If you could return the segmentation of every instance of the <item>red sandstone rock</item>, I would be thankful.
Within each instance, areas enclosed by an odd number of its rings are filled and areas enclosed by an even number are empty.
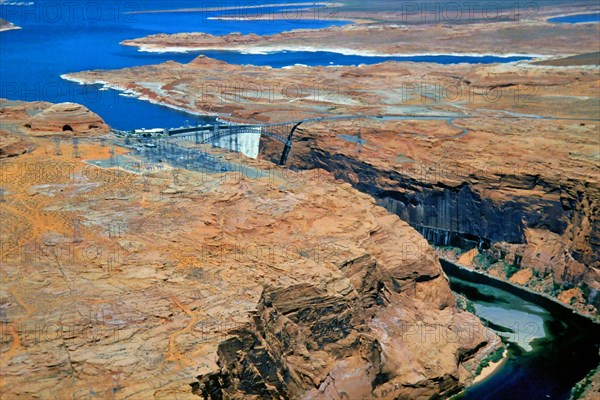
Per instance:
[[[120,168],[100,168],[83,160],[108,160],[110,150],[94,138],[81,138],[78,148],[84,157],[76,159],[69,150],[54,154],[52,137],[28,137],[37,147],[29,153],[1,160],[0,186],[5,190],[0,209],[2,221],[0,256],[0,352],[0,393],[3,398],[32,397],[79,398],[93,391],[97,397],[195,399],[190,383],[201,390],[197,377],[230,374],[245,383],[222,388],[240,398],[254,398],[247,388],[268,381],[271,393],[276,380],[287,397],[321,398],[325,394],[338,396],[355,391],[387,398],[403,395],[413,398],[452,393],[468,384],[479,361],[501,344],[472,314],[458,310],[435,253],[415,230],[374,203],[373,199],[325,173],[295,172],[276,167],[267,162],[241,158],[237,161],[266,172],[265,178],[242,177],[237,173],[202,174],[182,170],[176,184],[170,171],[148,172],[146,177]],[[52,130],[81,107],[47,107]],[[247,352],[275,361],[267,371],[235,349],[237,339]],[[14,135],[29,135],[23,121],[14,120]],[[440,331],[422,338],[422,333],[429,325]]]
[[[85,107],[81,105],[73,103],[60,103],[49,107],[34,115],[25,125],[30,127],[31,133],[33,135],[57,134],[69,136],[86,137],[91,137],[107,133],[110,129],[99,116]]]

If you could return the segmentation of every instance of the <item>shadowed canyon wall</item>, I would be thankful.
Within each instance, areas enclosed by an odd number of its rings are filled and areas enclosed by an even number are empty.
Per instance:
[[[378,204],[396,214],[416,228],[430,243],[441,246],[487,249],[496,245],[501,245],[513,252],[518,251],[522,266],[549,273],[555,283],[564,289],[582,286],[588,302],[596,307],[600,305],[598,268],[599,264],[600,230],[598,222],[599,192],[597,185],[566,178],[558,181],[535,175],[520,174],[490,175],[467,174],[449,179],[442,170],[434,181],[391,169],[381,169],[363,161],[316,146],[306,139],[296,143],[290,163],[290,167],[302,169],[321,168],[330,172],[337,178],[347,181],[360,190],[373,196]],[[261,150],[264,157],[276,161],[277,145],[265,141]],[[550,235],[551,239],[538,238],[540,232]]]

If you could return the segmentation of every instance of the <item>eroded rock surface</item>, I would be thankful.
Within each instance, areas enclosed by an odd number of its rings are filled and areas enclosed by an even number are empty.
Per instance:
[[[84,106],[73,103],[60,103],[49,107],[34,115],[31,119],[30,123],[32,132],[46,133],[49,132],[72,132],[77,136],[91,136],[108,132],[108,127],[100,117],[88,109]]]
[[[109,133],[109,127],[99,116],[82,105],[68,102],[56,104],[45,102],[29,102],[11,101],[4,99],[0,99],[0,126],[16,135],[39,136],[62,136],[66,138],[79,137],[93,137]]]
[[[594,67],[551,67],[525,62],[502,65],[448,65],[392,62],[354,67],[296,67],[284,69],[233,65],[201,56],[188,64],[169,62],[156,66],[72,74],[72,78],[88,83],[103,82],[143,94],[146,98],[198,112],[214,113],[238,121],[277,122],[335,115],[371,117],[304,123],[296,132],[289,165],[293,168],[323,168],[375,197],[378,202],[420,230],[433,244],[487,247],[511,264],[519,256],[521,268],[531,269],[532,277],[525,285],[554,296],[577,287],[584,297],[575,296],[574,308],[594,316],[600,300],[598,197],[598,70]],[[280,161],[283,145],[265,137],[261,145],[261,156],[276,162]],[[503,275],[505,267],[498,263],[497,272]],[[290,126],[280,133],[288,135]]]
[[[3,222],[1,234],[0,333],[1,369],[0,392],[2,397],[119,398],[196,398],[190,385],[195,383],[196,392],[225,393],[244,398],[267,396],[293,398],[337,398],[356,390],[367,395],[425,397],[455,392],[472,380],[472,374],[481,358],[500,345],[498,340],[471,314],[458,310],[435,253],[415,230],[380,207],[370,197],[320,171],[292,172],[263,161],[239,159],[251,169],[268,171],[262,176],[237,173],[202,173],[147,168],[142,171],[123,164],[125,149],[90,138],[80,139],[77,158],[67,145],[56,153],[53,137],[33,137],[22,121],[13,125],[13,134],[31,141],[36,147],[25,154],[2,159],[0,216]]]
[[[419,289],[417,284],[406,283],[405,272],[381,268],[374,259],[364,256],[341,265],[341,270],[352,286],[335,289],[302,284],[283,288],[268,287],[262,294],[258,309],[247,326],[234,332],[235,336],[219,346],[219,372],[199,377],[199,382],[194,385],[194,392],[207,399],[236,398],[276,399],[285,398],[319,399],[368,398],[428,398],[438,395],[445,397],[457,392],[468,373],[465,364],[469,365],[476,349],[496,347],[499,343],[490,336],[489,341],[483,340],[470,316],[450,312],[445,303],[452,302],[450,295],[435,307],[433,314],[425,302],[413,299],[433,299],[434,293],[445,293],[445,285],[440,282]],[[434,353],[427,350],[436,342],[446,343]],[[417,322],[413,315],[419,315],[424,323]],[[417,280],[428,281],[432,277],[421,277]]]

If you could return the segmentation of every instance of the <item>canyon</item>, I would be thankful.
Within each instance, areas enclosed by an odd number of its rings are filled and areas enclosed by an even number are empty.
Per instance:
[[[479,247],[493,257],[491,273],[504,275],[507,266],[519,262],[521,284],[564,300],[579,311],[597,318],[599,279],[598,182],[597,119],[591,118],[598,106],[598,71],[594,65],[563,67],[548,66],[526,61],[507,64],[479,65],[384,62],[380,64],[355,66],[276,68],[234,65],[200,56],[188,64],[169,62],[154,66],[108,71],[98,70],[66,75],[67,79],[85,83],[105,82],[107,86],[133,91],[153,101],[201,113],[211,113],[232,121],[280,122],[331,116],[355,116],[349,119],[316,121],[298,126],[288,166],[294,169],[322,168],[355,186],[410,223],[440,246]],[[278,163],[283,145],[264,137],[260,150],[262,157]]]
[[[9,399],[20,396],[197,398],[192,391],[207,398],[282,398],[336,398],[352,393],[383,398],[425,398],[456,393],[470,383],[479,362],[502,344],[474,315],[459,309],[434,251],[416,230],[375,203],[373,199],[321,170],[293,172],[261,160],[238,157],[254,169],[270,171],[266,177],[254,178],[239,173],[205,173],[168,169],[131,169],[135,163],[93,113],[78,105],[1,101],[0,108],[2,187],[2,282],[0,291],[2,368],[1,393]],[[48,128],[32,127],[40,115],[48,118]],[[62,130],[67,123],[74,131]]]
[[[600,293],[600,113],[600,22],[562,21],[559,17],[600,12],[598,5],[586,1],[501,4],[494,17],[488,8],[454,14],[453,3],[429,2],[403,4],[349,0],[343,3],[291,4],[190,8],[190,4],[150,2],[106,9],[91,30],[87,20],[69,22],[79,36],[64,35],[49,18],[22,18],[18,3],[4,16],[24,29],[1,34],[3,59],[0,109],[0,398],[326,399],[475,399],[567,397],[572,386],[597,364]],[[216,122],[221,125],[184,138],[134,133],[133,128],[186,129]],[[600,373],[596,367],[571,392],[572,399],[597,399]],[[48,35],[50,65],[44,58],[39,34]],[[479,281],[460,281],[448,264]],[[0,18],[0,30],[21,29]],[[237,123],[250,128],[232,136]]]

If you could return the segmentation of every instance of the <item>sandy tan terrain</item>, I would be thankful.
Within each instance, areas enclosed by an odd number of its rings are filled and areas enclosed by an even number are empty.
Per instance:
[[[242,160],[257,169],[273,170],[264,178],[251,178],[238,173],[203,174],[191,172],[150,171],[142,174],[115,166],[98,167],[92,162],[120,156],[126,149],[102,144],[103,132],[90,132],[78,142],[77,153],[71,141],[76,132],[48,129],[44,138],[28,127],[30,113],[52,110],[53,120],[76,127],[86,110],[74,115],[69,107],[24,103],[4,103],[0,125],[10,144],[19,139],[33,145],[23,154],[18,150],[0,161],[2,194],[0,321],[1,397],[126,398],[193,398],[191,383],[199,391],[210,387],[212,377],[226,361],[217,349],[228,348],[226,339],[243,341],[250,336],[263,343],[259,359],[272,360],[290,373],[275,384],[260,365],[229,371],[247,374],[245,382],[260,388],[264,381],[271,381],[267,391],[283,390],[310,398],[343,393],[377,393],[382,398],[453,393],[470,382],[477,361],[500,345],[497,337],[487,331],[473,315],[458,310],[434,251],[416,231],[346,183],[336,181],[325,172],[292,173],[263,161]],[[277,332],[293,336],[294,342],[282,347],[271,337]],[[252,313],[257,313],[279,321],[260,325]],[[243,387],[231,387],[245,398],[253,398]],[[437,334],[424,336],[420,330],[435,326]],[[377,378],[378,371],[386,371],[387,381]],[[414,245],[420,251],[404,251]]]
[[[382,64],[354,67],[298,67],[280,69],[232,65],[200,56],[189,64],[169,62],[157,66],[132,68],[114,71],[92,71],[68,75],[69,79],[90,83],[102,81],[113,87],[137,92],[144,98],[201,113],[214,114],[236,121],[278,122],[336,115],[370,116],[370,119],[355,119],[305,124],[298,131],[289,163],[304,168],[320,167],[333,171],[339,177],[372,194],[389,208],[415,224],[471,233],[502,245],[520,243],[527,246],[510,246],[509,254],[523,253],[523,266],[537,270],[543,282],[532,280],[526,284],[546,292],[555,291],[554,282],[566,291],[577,286],[587,300],[578,307],[585,312],[597,313],[585,303],[598,305],[598,218],[597,214],[598,186],[599,72],[596,66],[558,67],[522,62],[500,65],[447,65],[388,62]],[[481,198],[489,200],[491,208],[462,209],[451,204],[445,217],[436,217],[428,196],[438,192],[453,196],[464,184],[469,186],[469,196],[477,205]],[[427,209],[421,216],[404,211],[406,203],[398,209],[396,192],[409,193],[417,187],[420,194],[408,195]],[[278,162],[283,146],[265,139],[262,148],[264,157]],[[409,120],[397,119],[399,115],[420,115]],[[406,185],[406,177],[415,182]]]

